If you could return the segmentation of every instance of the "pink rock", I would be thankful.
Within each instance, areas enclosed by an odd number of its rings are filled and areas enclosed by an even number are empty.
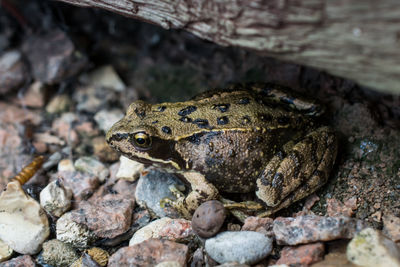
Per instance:
[[[81,201],[78,209],[71,211],[71,216],[73,221],[86,225],[91,230],[99,237],[106,238],[113,238],[126,232],[129,228],[131,224],[132,214],[134,203],[131,199],[126,199],[119,195],[108,194],[96,202]]]
[[[177,241],[177,242],[189,239],[194,237],[194,233],[192,228],[191,221],[190,221],[183,219],[172,219],[172,220],[168,222],[163,226],[158,234],[161,237],[167,239],[171,241]]]
[[[288,246],[283,248],[281,252],[281,257],[276,263],[276,265],[285,264],[289,266],[308,266],[313,263],[315,263],[322,260],[325,253],[324,244],[319,242],[317,243],[303,245],[292,247]]]
[[[383,223],[384,225],[382,233],[391,239],[391,240],[395,242],[399,242],[400,240],[400,217],[396,217],[394,214],[388,213],[383,216]]]
[[[255,231],[263,234],[270,237],[274,235],[272,230],[273,224],[273,219],[271,218],[264,218],[249,216],[251,217],[246,218],[241,230],[244,231]]]
[[[188,255],[188,247],[185,245],[166,240],[153,239],[149,239],[133,246],[121,248],[110,257],[108,265],[109,267],[126,266],[154,266],[162,262],[171,261],[177,262],[182,266],[186,266]]]
[[[36,266],[36,265],[32,257],[28,255],[23,255],[25,256],[20,256],[7,261],[2,263],[0,263],[0,267],[32,267]]]
[[[60,182],[66,187],[70,188],[72,190],[74,199],[76,202],[77,205],[80,201],[88,199],[93,193],[99,185],[99,180],[96,176],[86,173],[79,172],[73,171],[61,171],[55,174],[55,178],[59,178]]]
[[[80,142],[79,141],[79,137],[76,131],[72,128],[72,124],[77,121],[78,121],[78,119],[76,115],[72,113],[65,113],[59,118],[54,120],[52,124],[52,128],[57,134],[60,137],[70,144],[75,145]]]
[[[41,123],[42,119],[38,111],[31,110],[27,110],[10,104],[4,102],[0,102],[0,122],[5,123],[9,123],[14,124],[18,123],[29,122],[33,124],[34,125],[38,125]]]
[[[334,199],[330,198],[332,199],[327,199],[327,212],[328,216],[334,217],[337,216],[345,216],[350,217],[353,215],[356,208],[357,207],[356,198],[352,198],[347,200],[344,205],[340,200]]]
[[[328,217],[312,215],[306,215],[293,218],[294,217],[279,217],[274,220],[273,227],[273,231],[278,245],[294,245],[314,242],[319,241],[326,241],[338,239],[350,239],[358,232],[367,226],[363,221],[343,216],[337,217]]]
[[[19,87],[23,85],[25,81],[27,81],[30,77],[30,73],[29,75],[28,69],[24,61],[20,52],[15,50],[4,53],[0,57],[0,94],[4,94],[14,89],[19,89]]]

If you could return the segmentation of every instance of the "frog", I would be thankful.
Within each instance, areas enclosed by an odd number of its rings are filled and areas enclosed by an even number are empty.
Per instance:
[[[271,83],[236,84],[223,89],[214,89],[200,94],[187,101],[152,104],[139,100],[130,104],[124,117],[113,125],[105,136],[108,144],[123,155],[133,160],[179,175],[185,184],[190,185],[191,190],[187,195],[177,194],[178,198],[168,203],[188,219],[200,205],[209,200],[217,199],[223,194],[240,194],[255,193],[257,203],[261,204],[264,216],[269,216],[314,192],[326,183],[335,162],[337,151],[337,136],[334,130],[317,122],[324,112],[323,106],[311,99],[301,96],[284,86]],[[244,202],[239,207],[246,209]]]

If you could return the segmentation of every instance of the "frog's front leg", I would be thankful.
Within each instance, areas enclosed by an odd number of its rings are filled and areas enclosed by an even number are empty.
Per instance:
[[[187,172],[183,174],[183,175],[186,180],[191,184],[192,190],[186,197],[182,196],[177,199],[170,204],[187,219],[191,219],[192,215],[197,208],[199,206],[203,203],[209,200],[217,199],[218,195],[218,190],[211,184],[210,184],[202,174],[195,172]]]
[[[321,127],[310,133],[288,150],[285,155],[281,154],[276,155],[268,164],[261,176],[257,181],[257,195],[268,207],[267,212],[263,214],[267,216],[279,210],[288,206],[294,202],[301,199],[315,191],[326,182],[335,160],[337,152],[337,142],[335,134],[329,127]]]

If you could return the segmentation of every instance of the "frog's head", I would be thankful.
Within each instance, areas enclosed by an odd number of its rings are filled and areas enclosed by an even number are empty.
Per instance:
[[[136,101],[128,108],[126,116],[119,121],[115,123],[107,133],[106,138],[109,145],[127,157],[136,161],[169,169],[180,170],[183,164],[183,160],[175,150],[175,141],[163,138],[159,133],[159,132],[146,118],[146,114],[150,112],[152,105],[146,103],[142,101]]]

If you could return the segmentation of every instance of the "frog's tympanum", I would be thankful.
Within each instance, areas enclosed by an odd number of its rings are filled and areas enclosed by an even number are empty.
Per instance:
[[[125,117],[115,124],[107,134],[107,141],[114,148],[131,159],[180,174],[186,182],[190,184],[192,189],[188,195],[173,202],[173,206],[187,217],[204,201],[218,198],[218,192],[237,193],[255,192],[258,199],[262,201],[269,215],[312,193],[326,182],[335,160],[337,149],[337,142],[335,134],[329,127],[316,125],[315,118],[321,114],[321,107],[313,102],[292,95],[286,89],[276,85],[267,84],[253,85],[233,86],[229,89],[209,91],[185,102],[150,104],[138,100],[129,106]]]

